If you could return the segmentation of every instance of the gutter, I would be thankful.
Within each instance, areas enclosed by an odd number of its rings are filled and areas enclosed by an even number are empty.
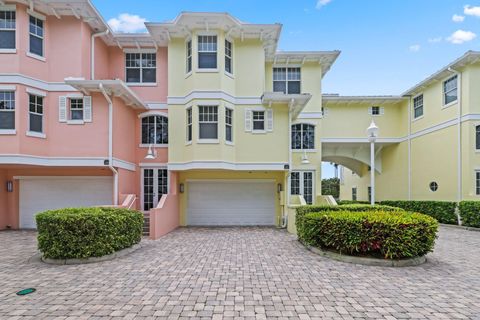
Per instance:
[[[113,103],[111,99],[107,93],[102,83],[100,83],[99,88],[108,103],[109,114],[108,121],[109,121],[108,126],[108,165],[113,174],[114,179],[113,186],[113,199],[114,199],[113,203],[116,207],[118,204],[118,172],[113,166]]]
[[[91,80],[95,80],[95,55],[94,57],[95,51],[95,39],[98,37],[103,36],[109,34],[109,29],[106,30],[101,32],[95,33],[91,35],[91,58],[90,56],[91,62]]]
[[[457,201],[459,204],[462,200],[462,176],[463,172],[462,167],[462,130],[461,126],[462,108],[462,73],[456,70],[449,66],[448,71],[456,75],[457,75],[457,79],[458,105],[457,126],[458,138],[458,155],[457,162],[458,160],[457,171],[458,178],[457,183]],[[461,220],[460,215],[457,214],[458,224],[461,225]]]

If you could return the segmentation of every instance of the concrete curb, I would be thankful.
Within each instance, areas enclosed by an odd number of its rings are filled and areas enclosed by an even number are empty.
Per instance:
[[[347,263],[358,264],[369,266],[390,267],[408,267],[421,265],[427,261],[425,256],[408,259],[396,260],[381,259],[362,257],[351,256],[323,250],[312,246],[304,245],[308,250],[316,254],[338,261]]]
[[[480,232],[480,228],[471,227],[465,226],[454,225],[446,224],[440,224],[440,226],[444,227],[460,229],[470,231]]]
[[[125,256],[141,248],[143,246],[139,244],[132,245],[132,247],[120,250],[109,255],[98,257],[92,257],[84,259],[53,259],[41,257],[41,261],[48,264],[59,265],[71,265],[86,264],[102,262],[108,261]]]

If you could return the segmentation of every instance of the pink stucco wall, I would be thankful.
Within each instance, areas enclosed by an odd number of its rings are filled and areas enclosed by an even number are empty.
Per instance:
[[[161,202],[158,207],[150,211],[150,239],[157,239],[164,235],[165,235],[179,227],[179,199],[177,191],[177,185],[178,175],[175,171],[170,174],[170,193],[163,196]]]

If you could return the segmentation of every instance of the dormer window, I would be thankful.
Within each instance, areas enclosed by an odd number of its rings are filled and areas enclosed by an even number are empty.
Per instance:
[[[3,50],[14,50],[16,47],[16,37],[15,33],[16,27],[16,12],[13,10],[1,10],[0,13],[0,52]]]
[[[288,68],[284,67],[280,68],[276,67],[278,68],[273,68],[273,92],[282,92],[286,94],[300,94],[301,90],[301,68]]]
[[[208,36],[198,36],[198,69],[217,69],[217,36]]]

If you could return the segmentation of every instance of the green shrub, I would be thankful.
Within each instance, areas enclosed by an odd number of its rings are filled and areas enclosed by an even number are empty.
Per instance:
[[[296,208],[296,215],[295,222],[298,236],[300,241],[302,241],[302,234],[301,229],[303,229],[304,216],[309,213],[328,211],[343,211],[347,210],[353,212],[376,211],[403,211],[400,208],[380,205],[373,206],[364,204],[349,204],[345,205],[338,206],[320,205],[313,205],[303,206]]]
[[[38,233],[38,247],[45,258],[62,259],[98,257],[114,253],[119,250],[133,246],[141,241],[143,222],[143,214],[137,211],[117,208],[68,208],[48,211],[38,214],[36,218]]]
[[[385,205],[402,208],[407,211],[417,212],[425,214],[433,217],[441,223],[448,224],[458,224],[457,216],[455,212],[456,204],[455,202],[439,201],[401,201],[381,201],[380,204]]]
[[[343,211],[325,211],[314,213],[309,213],[304,216],[303,228],[299,232],[304,243],[328,250],[333,250],[342,254],[375,256],[390,259],[402,259],[422,256],[433,250],[439,223],[433,218],[423,214],[400,211],[395,212],[389,211],[374,211],[356,212],[349,210]]]
[[[459,205],[460,215],[462,218],[462,225],[471,227],[475,227],[480,228],[480,201],[462,201]]]
[[[340,205],[344,205],[359,204],[370,204],[370,202],[366,201],[362,201],[346,200],[340,200],[336,202],[338,203],[336,204]]]

